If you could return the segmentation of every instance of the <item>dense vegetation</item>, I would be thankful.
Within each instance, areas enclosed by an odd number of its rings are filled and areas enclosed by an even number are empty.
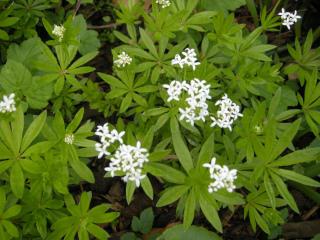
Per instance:
[[[121,0],[117,1],[95,0],[1,0],[0,6],[0,239],[119,239],[124,240],[147,239],[169,240],[192,239],[275,239],[280,236],[291,237],[284,231],[287,222],[301,222],[319,217],[316,213],[320,201],[318,176],[320,172],[319,156],[320,92],[319,74],[320,58],[318,19],[310,21],[310,17],[317,15],[318,1],[191,0]],[[293,238],[313,237],[320,229],[316,226],[315,231],[297,232]]]

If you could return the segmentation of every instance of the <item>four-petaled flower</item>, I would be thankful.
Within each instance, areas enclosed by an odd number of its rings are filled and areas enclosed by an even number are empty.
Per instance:
[[[180,68],[183,68],[185,65],[190,66],[191,66],[193,70],[195,70],[197,65],[201,64],[200,63],[197,58],[196,55],[196,53],[194,49],[186,48],[182,53],[182,54],[184,57],[183,58],[178,54],[176,54],[174,59],[172,59],[171,64],[174,65],[179,65]]]
[[[282,25],[286,26],[290,31],[291,26],[292,25],[297,22],[300,17],[301,19],[301,16],[297,15],[297,11],[296,10],[292,13],[288,12],[286,12],[284,8],[282,8],[280,13],[277,14],[281,17],[282,21]]]
[[[222,188],[226,188],[228,192],[233,192],[233,191],[236,187],[234,184],[234,182],[237,177],[237,170],[235,169],[230,170],[227,166],[223,165],[223,166],[216,164],[216,158],[212,158],[211,162],[203,164],[203,168],[204,167],[209,169],[210,177],[214,181],[209,184],[208,188],[208,192],[210,193],[215,192]]]

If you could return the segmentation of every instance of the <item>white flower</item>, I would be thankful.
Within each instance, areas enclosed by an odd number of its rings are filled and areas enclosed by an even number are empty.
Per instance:
[[[201,64],[199,63],[201,62],[197,62],[197,59],[195,50],[191,48],[186,48],[182,53],[182,54],[184,57],[183,58],[178,54],[176,54],[174,59],[172,59],[171,64],[174,65],[179,65],[181,69],[182,68],[186,65],[189,66],[191,66],[193,70],[195,70],[197,65]]]
[[[180,107],[179,109],[180,115],[180,120],[184,120],[194,126],[194,122],[200,120],[205,121],[205,117],[209,115],[208,108],[208,104],[205,102],[209,99],[211,99],[210,92],[210,85],[204,80],[200,80],[195,78],[188,83],[186,81],[180,82],[175,80],[168,84],[162,86],[167,89],[168,98],[167,101],[169,102],[173,100],[180,101],[180,97],[184,92],[187,96],[187,98],[183,99],[188,106],[184,108]]]
[[[16,111],[15,100],[14,101],[15,94],[13,93],[12,92],[9,96],[5,95],[3,97],[2,101],[0,101],[0,111],[1,113],[12,112]]]
[[[136,187],[140,187],[140,181],[147,176],[142,174],[142,170],[144,163],[149,161],[148,159],[149,153],[148,155],[147,149],[141,147],[139,140],[135,146],[121,144],[114,155],[111,159],[109,166],[105,168],[105,171],[110,172],[110,175],[113,177],[117,171],[123,172],[126,175],[122,179],[126,182],[131,181],[135,181]]]
[[[106,156],[110,155],[110,151],[109,153],[107,149],[112,144],[116,142],[118,142],[122,144],[123,142],[122,138],[125,133],[124,131],[120,132],[120,134],[117,130],[113,129],[111,132],[108,125],[108,123],[103,124],[105,125],[99,125],[96,130],[95,135],[100,137],[100,142],[95,144],[96,151],[99,152],[98,158],[100,159],[101,158],[105,155]]]
[[[186,65],[191,66],[194,71],[196,67],[196,66],[200,64],[200,62],[197,62],[196,54],[194,49],[192,49],[186,48],[184,52],[182,52],[182,56],[183,55],[185,56],[184,60]]]
[[[114,62],[115,65],[120,68],[121,67],[125,67],[126,65],[130,65],[132,61],[132,59],[126,52],[122,51],[117,57],[117,58]]]
[[[205,102],[209,99],[211,99],[210,92],[210,86],[205,80],[201,80],[194,78],[196,79],[191,80],[190,84],[186,84],[186,89],[188,96],[185,101],[188,105],[188,107],[184,109],[180,107],[179,112],[181,113],[180,120],[186,119],[186,122],[188,122],[193,126],[195,121],[201,120],[201,121],[205,122],[205,117],[209,115],[208,108],[208,104]]]
[[[229,169],[226,165],[221,166],[217,164],[216,163],[216,158],[212,158],[211,162],[203,164],[203,167],[208,168],[210,174],[210,178],[214,180],[214,181],[209,184],[208,188],[208,192],[210,193],[215,192],[222,188],[226,188],[228,192],[232,192],[236,187],[234,184],[234,181],[237,177],[237,170],[235,169],[229,170]]]
[[[217,112],[216,117],[211,117],[212,121],[211,127],[213,127],[216,125],[220,127],[221,128],[228,128],[231,132],[232,128],[231,127],[233,123],[238,117],[242,117],[243,116],[240,112],[240,107],[233,102],[228,97],[226,93],[222,98],[215,103],[215,105],[219,105],[220,108]]]
[[[171,4],[170,0],[156,0],[156,3],[160,5],[161,5],[162,8],[165,8],[171,5]]]
[[[297,11],[295,9],[294,13],[286,12],[284,8],[282,8],[280,13],[277,14],[281,17],[282,21],[283,19],[282,24],[282,25],[286,26],[290,31],[291,25],[293,25],[297,22],[300,17],[301,19],[301,16],[297,15]]]
[[[57,26],[59,25],[54,25],[54,30],[53,28],[52,34],[56,36],[57,37],[58,37],[59,42],[61,42],[64,36],[64,33],[66,29],[65,29],[63,25]]]
[[[72,134],[66,134],[64,140],[65,143],[68,144],[73,144],[74,140],[74,135]]]
[[[172,59],[171,64],[174,65],[178,65],[181,67],[179,68],[183,68],[184,64],[185,64],[185,60],[181,58],[182,57],[178,54],[176,54],[174,59]]]
[[[174,80],[175,81],[171,81],[170,84],[164,84],[163,87],[167,89],[167,94],[168,92],[169,98],[166,100],[169,102],[173,100],[179,101],[181,99],[179,98],[183,90],[186,86],[186,82],[185,81],[181,82]]]

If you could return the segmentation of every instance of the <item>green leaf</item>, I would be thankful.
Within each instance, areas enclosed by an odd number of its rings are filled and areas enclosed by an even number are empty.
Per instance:
[[[20,161],[21,167],[26,171],[30,173],[37,174],[41,174],[43,170],[37,163],[28,159],[24,159]]]
[[[24,188],[25,180],[24,175],[19,163],[17,162],[12,166],[10,174],[10,181],[11,189],[14,194],[17,198],[22,198],[24,190]]]
[[[141,223],[138,217],[134,216],[133,216],[131,224],[131,229],[136,232],[140,232],[141,230]]]
[[[233,205],[241,205],[245,203],[245,202],[242,195],[238,193],[234,192],[231,193],[224,190],[219,190],[221,191],[211,193],[211,194],[213,197],[215,199],[219,201],[224,204]]]
[[[15,145],[16,152],[19,152],[21,144],[23,132],[24,126],[24,114],[22,108],[19,106],[15,113],[13,114],[14,120],[11,124],[12,128],[13,139],[15,143],[14,147]]]
[[[77,68],[85,64],[90,61],[98,55],[98,52],[94,51],[95,52],[91,52],[81,57],[74,62],[68,69],[68,70],[72,70]]]
[[[283,166],[287,166],[294,165],[300,163],[313,161],[313,160],[317,159],[318,155],[320,152],[320,148],[306,148],[308,149],[298,150],[297,150],[284,156],[273,162],[269,164],[269,166],[274,167]]]
[[[213,11],[203,11],[194,14],[187,20],[187,24],[192,25],[198,25],[196,24],[202,25],[210,22],[212,17],[217,13]]]
[[[0,40],[3,40],[8,41],[9,40],[9,36],[4,30],[0,29]]]
[[[299,210],[293,197],[288,190],[285,183],[283,181],[278,175],[271,173],[270,172],[271,177],[277,188],[280,194],[293,210],[297,213],[299,213]]]
[[[281,176],[290,180],[293,181],[300,183],[304,185],[315,187],[320,187],[320,183],[319,182],[312,179],[301,174],[299,174],[295,172],[290,170],[280,169],[274,169],[275,172]]]
[[[198,157],[197,166],[199,168],[201,168],[204,163],[210,162],[214,152],[214,133],[212,133],[205,142],[204,144],[203,144]]]
[[[271,182],[267,172],[264,175],[264,184],[268,197],[270,201],[271,206],[274,210],[276,208],[276,204],[275,193]]]
[[[78,234],[79,240],[89,240],[89,235],[85,227],[83,226],[81,226],[79,232],[78,230]]]
[[[65,82],[65,80],[63,76],[59,77],[54,85],[54,93],[58,96],[59,96],[63,89]]]
[[[144,191],[148,197],[152,200],[153,198],[153,188],[151,183],[148,177],[147,176],[141,180],[141,185]]]
[[[0,141],[0,157],[1,161],[3,159],[9,159],[12,155],[12,154],[8,148],[1,142],[1,140]],[[1,169],[0,172],[1,174]],[[1,135],[1,131],[0,133]],[[1,139],[1,136],[0,138]]]
[[[126,185],[126,199],[128,204],[130,204],[132,200],[133,195],[136,188],[135,182],[131,181],[128,181]]]
[[[87,225],[87,228],[88,232],[98,239],[100,240],[104,240],[109,238],[110,236],[105,230],[96,225],[90,223],[90,224]]]
[[[20,18],[14,17],[9,17],[5,19],[0,21],[0,27],[8,27],[13,25],[20,20],[18,19]]]
[[[175,151],[178,157],[181,164],[188,173],[193,167],[193,161],[190,153],[181,135],[179,126],[178,122],[176,118],[172,117],[170,120],[170,124],[172,136],[172,140]]]
[[[144,234],[147,234],[152,228],[154,219],[154,215],[151,207],[142,211],[142,213],[140,215],[140,232]]]
[[[73,169],[78,175],[79,176],[85,180],[91,183],[94,183],[95,181],[94,176],[91,170],[81,161],[80,160],[78,157],[76,150],[73,145],[69,146],[68,147],[68,151],[70,156],[69,160],[70,164]]]
[[[83,117],[84,112],[84,108],[81,108],[76,114],[75,116],[71,122],[67,127],[66,129],[66,133],[74,133],[80,124]]]
[[[153,42],[149,36],[145,31],[144,29],[140,28],[139,29],[142,41],[144,44],[146,46],[153,56],[158,57],[158,54]]]
[[[186,200],[184,212],[183,221],[183,225],[185,229],[189,228],[192,224],[194,218],[194,214],[196,206],[196,199],[195,194],[193,190],[192,188],[188,195]]]
[[[19,205],[14,205],[8,209],[3,213],[2,218],[5,219],[9,219],[18,215],[21,211],[22,207]]]
[[[97,223],[95,224],[108,223],[112,222],[117,218],[118,218],[120,214],[117,212],[110,212],[112,213],[107,213],[101,214],[100,212],[100,215],[92,219],[92,222]]]
[[[11,150],[9,155],[11,155],[11,152],[15,153],[13,154],[18,154],[17,149],[13,140],[12,132],[10,126],[8,122],[4,120],[0,120],[0,137],[3,143],[5,143],[10,149]]]
[[[11,223],[11,222],[6,220],[2,220],[1,223],[9,234],[13,237],[18,238],[19,236],[19,232],[16,226]]]
[[[125,98],[122,101],[119,111],[119,113],[124,113],[130,106],[132,102],[132,94],[128,93],[130,94],[127,94]]]
[[[28,128],[22,140],[21,148],[21,152],[24,152],[30,145],[39,134],[41,131],[43,127],[46,120],[47,115],[46,111],[44,111],[35,119],[33,121]]]
[[[168,113],[161,115],[158,119],[155,125],[154,124],[155,128],[154,131],[158,131],[160,129],[166,124],[170,117]]]
[[[26,66],[29,66],[33,64],[36,59],[40,56],[41,56],[41,42],[40,38],[30,38],[29,39],[24,41],[19,45],[15,44],[11,44],[8,49],[7,54],[7,59],[13,60],[17,62],[19,62]]]
[[[217,240],[223,240],[218,235],[213,232],[209,231],[205,228],[197,226],[192,226],[186,230],[183,226],[182,223],[166,229],[161,236],[161,239],[166,240]]]
[[[0,84],[3,89],[7,92],[12,92],[16,93],[23,92],[27,89],[29,89],[32,84],[32,76],[30,72],[25,66],[18,62],[12,60],[8,60],[6,64],[2,67],[0,77]]]
[[[4,161],[0,161],[0,174],[1,174],[9,168],[10,168],[13,163],[13,160],[8,160]]]
[[[299,128],[301,121],[301,119],[298,119],[287,127],[287,128],[282,134],[277,143],[270,154],[271,155],[270,158],[272,160],[274,159],[282,153],[291,143]]]
[[[246,4],[245,0],[235,0],[229,1],[211,0],[202,0],[200,3],[200,5],[202,9],[213,10],[218,12],[222,12],[220,11],[227,13],[227,10],[233,11],[242,6]]]
[[[202,211],[207,219],[211,224],[217,231],[222,232],[222,225],[217,210],[206,198],[203,194],[204,193],[200,193],[199,203]]]
[[[266,222],[260,215],[257,211],[256,209],[253,209],[254,216],[256,221],[263,231],[267,233],[268,234],[270,234],[270,231],[267,223]]]
[[[170,187],[164,190],[161,196],[156,205],[158,207],[162,207],[172,203],[178,200],[184,193],[188,191],[189,187],[190,186],[183,185],[180,185],[176,186]]]
[[[85,215],[88,211],[89,209],[92,196],[92,193],[90,192],[83,192],[81,195],[79,206],[81,211],[82,215]]]
[[[164,164],[151,162],[153,163],[148,163],[144,166],[145,170],[155,176],[161,177],[165,179],[165,180],[169,182],[178,184],[182,184],[185,182],[186,176],[184,173],[176,169]]]

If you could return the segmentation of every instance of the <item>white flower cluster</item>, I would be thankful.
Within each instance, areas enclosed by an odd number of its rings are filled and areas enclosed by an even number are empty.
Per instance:
[[[174,59],[171,62],[172,65],[179,65],[181,69],[182,68],[186,65],[189,66],[191,66],[193,70],[195,70],[197,65],[198,65],[201,63],[196,61],[199,59],[197,59],[195,50],[191,48],[186,48],[182,53],[182,55],[185,57],[182,57],[178,54],[176,54]]]
[[[95,134],[96,135],[100,137],[100,142],[95,144],[96,151],[99,152],[98,158],[100,159],[101,158],[105,155],[106,156],[110,155],[110,153],[107,148],[117,141],[122,144],[123,143],[122,136],[126,133],[123,131],[119,133],[116,129],[114,129],[110,131],[108,124],[109,123],[105,123],[105,124],[101,126],[101,125],[98,126],[96,131]]]
[[[156,0],[156,3],[160,5],[161,5],[162,8],[165,8],[171,5],[171,4],[170,0]]]
[[[235,169],[229,170],[229,169],[226,165],[221,166],[217,164],[216,163],[216,158],[212,158],[211,163],[209,163],[203,164],[203,167],[208,168],[210,173],[210,178],[214,180],[214,181],[209,184],[208,188],[208,192],[210,193],[215,192],[222,188],[226,188],[228,192],[233,192],[233,190],[237,187],[234,185],[234,181],[237,177],[237,170]]]
[[[2,101],[0,101],[0,111],[1,113],[12,112],[16,111],[15,101],[14,99],[15,95],[13,92],[12,94],[8,95],[10,96],[4,95]]]
[[[180,95],[182,94],[183,90],[185,90],[187,89],[186,84],[187,86],[186,81],[181,82],[179,81],[173,80],[175,81],[171,81],[170,84],[164,84],[163,87],[167,89],[167,93],[169,97],[167,100],[169,102],[173,100],[179,101],[180,99]]]
[[[286,12],[284,8],[282,8],[281,12],[277,14],[282,17],[280,18],[284,21],[282,21],[282,25],[286,26],[290,31],[290,28],[292,24],[293,26],[295,22],[296,23],[301,16],[297,15],[297,11],[295,9],[294,13]]]
[[[208,108],[208,104],[205,102],[209,99],[211,99],[210,92],[210,86],[205,80],[201,80],[194,78],[189,84],[185,81],[181,82],[175,80],[168,84],[162,86],[167,89],[168,97],[167,101],[169,102],[173,100],[180,101],[180,96],[183,92],[187,92],[187,97],[185,100],[188,106],[185,108],[179,108],[180,116],[180,120],[184,119],[193,126],[195,121],[200,120],[205,121],[205,117],[209,115]]]
[[[117,171],[123,172],[125,175],[122,179],[126,182],[130,181],[134,181],[137,187],[141,186],[140,185],[140,181],[147,175],[142,175],[143,164],[148,161],[148,156],[147,149],[141,147],[139,140],[135,146],[123,144],[123,140],[122,138],[125,133],[124,131],[120,132],[114,129],[110,131],[108,123],[106,123],[97,127],[96,135],[100,137],[100,142],[95,145],[97,153],[99,152],[98,158],[102,158],[104,155],[108,156],[112,154],[108,151],[108,147],[115,142],[119,142],[120,144],[115,153],[111,158],[109,167],[105,167],[105,171],[110,172],[111,176],[114,177]]]
[[[125,173],[125,175],[122,179],[126,182],[131,181],[135,181],[136,187],[140,187],[140,181],[147,175],[142,175],[142,170],[144,163],[149,161],[148,156],[147,149],[141,147],[139,140],[135,146],[121,144],[112,158],[109,167],[105,167],[105,171],[110,172],[112,177],[115,175],[115,172],[120,171]]]
[[[66,29],[65,29],[63,25],[57,26],[59,25],[54,25],[54,30],[53,28],[52,34],[56,36],[57,37],[58,37],[59,42],[61,42],[64,36],[64,33]]]
[[[74,135],[72,134],[66,134],[64,140],[64,142],[67,144],[71,144],[69,145],[73,144],[74,140]]]
[[[215,103],[215,105],[220,107],[220,108],[217,112],[217,116],[215,117],[211,117],[212,121],[211,127],[213,127],[217,125],[221,128],[228,128],[231,132],[232,128],[231,127],[233,123],[238,117],[242,117],[243,116],[240,112],[240,107],[229,99],[226,93],[222,98]]]
[[[132,61],[132,59],[126,52],[122,51],[117,57],[117,58],[114,62],[115,65],[120,68],[121,67],[125,67],[126,65],[130,65]]]

